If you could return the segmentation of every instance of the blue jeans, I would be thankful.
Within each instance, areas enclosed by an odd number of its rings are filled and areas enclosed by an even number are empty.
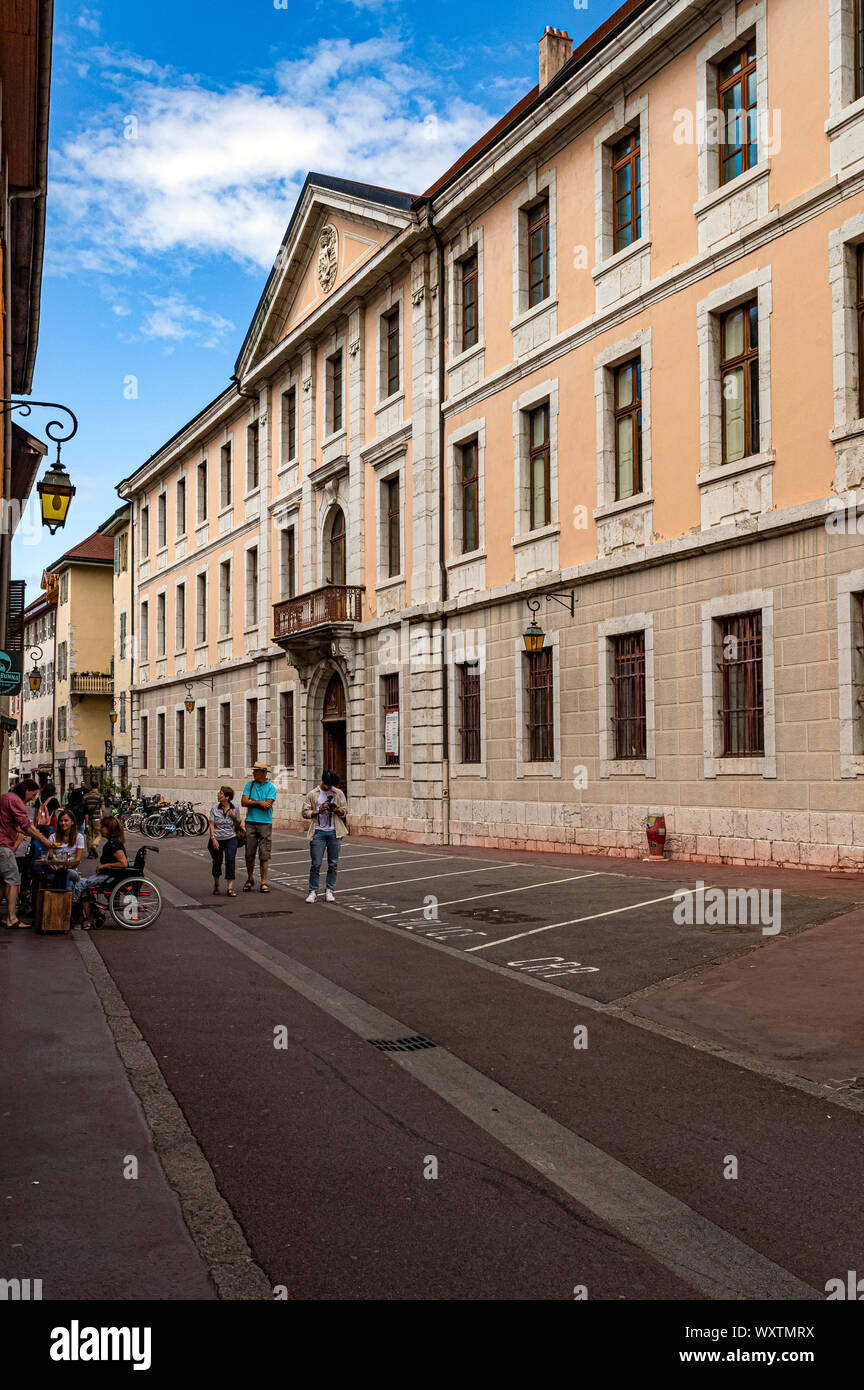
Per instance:
[[[326,889],[332,891],[336,882],[338,861],[341,845],[335,830],[316,828],[310,844],[311,862],[309,881],[309,891],[317,893],[319,886],[320,870],[326,848],[328,864],[326,878]]]

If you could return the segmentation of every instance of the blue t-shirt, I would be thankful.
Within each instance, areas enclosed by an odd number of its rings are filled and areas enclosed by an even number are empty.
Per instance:
[[[243,795],[249,797],[251,801],[264,801],[276,798],[277,790],[274,784],[268,780],[260,784],[251,779],[244,787]],[[254,823],[272,824],[272,807],[258,807],[250,805],[245,808],[247,821]]]

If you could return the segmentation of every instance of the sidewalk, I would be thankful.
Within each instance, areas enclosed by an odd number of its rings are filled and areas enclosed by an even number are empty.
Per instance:
[[[41,1280],[43,1300],[213,1299],[217,1296],[153,1150],[149,1129],[133,1092],[75,940],[0,930],[0,986],[4,1003],[0,1017],[0,1184],[2,1200],[0,1278]],[[137,1162],[138,1178],[123,1176]]]

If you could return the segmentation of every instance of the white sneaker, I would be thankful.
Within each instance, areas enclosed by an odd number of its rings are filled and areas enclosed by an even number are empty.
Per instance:
[[[305,900],[308,903],[314,903],[317,899],[317,893],[313,891],[309,893],[309,894]]]
[[[335,896],[331,890],[327,889],[325,893],[325,900],[327,903],[331,903],[335,902]]]

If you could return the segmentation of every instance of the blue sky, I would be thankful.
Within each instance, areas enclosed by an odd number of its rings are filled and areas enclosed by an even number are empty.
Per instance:
[[[578,44],[613,12],[621,0],[489,0],[404,3],[396,0],[152,0],[146,5],[111,4],[75,6],[60,0],[56,7],[47,236],[39,349],[32,396],[70,405],[79,417],[79,433],[63,454],[78,490],[66,528],[54,538],[24,523],[13,545],[13,575],[28,580],[27,602],[36,598],[42,569],[106,518],[118,504],[114,487],[225,386],[306,172],[311,169],[419,193],[537,81],[537,41],[547,23],[567,30]],[[44,411],[23,423],[44,438]]]

